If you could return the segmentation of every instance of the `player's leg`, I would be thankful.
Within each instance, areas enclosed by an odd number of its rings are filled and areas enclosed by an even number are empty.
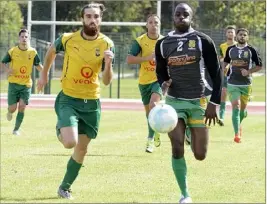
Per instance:
[[[226,106],[227,92],[227,77],[225,76],[224,78],[222,90],[221,95],[221,101],[219,111],[219,120],[217,122],[220,126],[224,126],[224,121],[223,123],[224,119]]]
[[[19,92],[16,87],[16,84],[12,83],[9,83],[8,86],[8,98],[7,96],[8,104],[8,109],[6,117],[8,121],[11,121],[13,116],[13,114],[17,109],[17,104],[19,100]]]
[[[179,187],[182,194],[182,199],[181,197],[180,202],[188,200],[191,200],[188,190],[187,181],[187,169],[186,162],[184,156],[184,143],[185,131],[187,120],[187,113],[186,111],[182,109],[184,104],[184,102],[179,100],[166,97],[166,104],[170,105],[174,108],[175,108],[178,114],[179,119],[177,125],[174,130],[169,133],[168,134],[171,142],[172,150],[172,168],[176,178]]]
[[[155,105],[155,104],[159,103],[162,97],[162,91],[160,86],[158,82],[154,82],[152,85],[151,92],[152,92],[149,105],[149,112]],[[161,145],[160,134],[156,132],[154,134],[154,144],[157,148],[158,147]]]
[[[241,93],[239,87],[235,86],[228,85],[228,91],[229,99],[231,103],[232,107],[232,123],[234,130],[235,135],[234,140],[235,142],[239,143],[241,142],[240,133],[240,99]]]

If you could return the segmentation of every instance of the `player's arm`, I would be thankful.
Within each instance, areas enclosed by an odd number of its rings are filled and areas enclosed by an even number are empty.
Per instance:
[[[221,98],[222,80],[222,71],[220,67],[216,50],[214,43],[209,37],[207,37],[202,39],[203,51],[203,57],[205,65],[210,76],[212,81],[213,86],[212,95],[211,93],[210,103],[211,103],[215,105],[219,105],[220,103]]]
[[[220,45],[219,53],[219,57],[221,65],[222,65],[224,59],[223,54],[222,46]]]
[[[34,65],[39,72],[41,72],[43,70],[43,66],[42,66],[40,58],[38,54],[36,53],[34,60]]]
[[[143,62],[153,60],[154,58],[154,54],[152,53],[151,55],[147,56],[138,56],[140,52],[141,54],[142,49],[138,42],[135,39],[132,44],[131,48],[129,52],[126,60],[128,64],[139,64]]]
[[[225,57],[224,57],[222,65],[222,69],[225,74],[226,68],[227,67],[228,67],[231,62],[230,53],[230,51],[232,47],[228,47],[226,51]]]
[[[1,63],[3,68],[7,74],[9,74],[13,71],[11,70],[13,69],[9,68],[9,64],[11,61],[11,57],[8,51],[2,60]]]
[[[252,54],[252,60],[255,64],[255,67],[250,69],[249,69],[248,73],[249,71],[249,74],[253,74],[252,73],[260,71],[262,68],[262,62],[261,58],[259,54],[253,47],[249,47],[250,50]]]
[[[114,56],[115,50],[114,46],[109,49],[111,50],[106,50],[104,54],[104,67],[102,75],[102,80],[105,85],[109,85],[111,83],[113,75]]]
[[[156,69],[156,73],[158,81],[158,82],[162,88],[163,94],[164,95],[165,95],[171,83],[170,77],[167,70],[167,62],[163,55],[162,57],[163,49],[162,51],[163,47],[161,45],[164,39],[163,37],[161,40],[157,41],[155,48],[155,53]]]

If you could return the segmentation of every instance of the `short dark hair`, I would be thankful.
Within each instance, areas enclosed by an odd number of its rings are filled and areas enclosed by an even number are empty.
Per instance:
[[[149,18],[152,17],[157,17],[160,21],[160,17],[156,14],[149,14],[146,19],[147,22]]]
[[[101,15],[102,17],[103,13],[106,9],[104,5],[99,3],[91,3],[86,5],[82,8],[81,13],[81,14],[82,19],[84,17],[84,13],[85,9],[90,8],[99,8],[100,10]]]
[[[29,31],[26,29],[22,29],[19,31],[19,35],[20,37],[21,33],[28,33],[29,35]]]
[[[228,25],[226,28],[226,30],[234,29],[235,31],[236,27],[237,26],[232,25]]]
[[[241,28],[237,29],[237,33],[236,31],[237,34],[242,31],[247,32],[248,35],[249,33],[249,31],[245,28]]]

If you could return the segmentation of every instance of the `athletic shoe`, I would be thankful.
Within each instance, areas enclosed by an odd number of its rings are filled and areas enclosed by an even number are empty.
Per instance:
[[[73,200],[73,198],[71,194],[72,193],[70,189],[68,190],[64,190],[60,188],[62,187],[59,187],[58,192],[57,192],[59,197],[61,198],[65,198],[71,200]]]
[[[153,152],[154,146],[154,140],[149,138],[147,142],[146,152],[151,153]]]
[[[160,134],[159,133],[155,133],[154,140],[154,145],[157,147],[159,147],[161,144]]]
[[[17,130],[13,130],[13,135],[19,136],[20,134],[21,133]]]
[[[185,132],[185,144],[187,145],[191,145],[191,132],[189,127],[186,127]]]
[[[6,115],[7,120],[10,121],[12,120],[12,113],[8,112]]]
[[[179,201],[179,203],[192,203],[192,201],[191,197],[188,197],[184,198],[184,196],[182,196]]]
[[[239,133],[236,135],[235,134],[234,141],[237,143],[241,143],[242,129],[240,125]]]
[[[219,126],[224,126],[224,123],[222,119],[218,119],[217,122],[218,125],[219,123]]]

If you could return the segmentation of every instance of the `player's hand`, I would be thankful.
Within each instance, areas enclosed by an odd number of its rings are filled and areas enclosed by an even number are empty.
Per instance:
[[[105,63],[111,63],[114,57],[114,53],[110,50],[106,50],[105,52],[104,50],[104,55]]]
[[[206,126],[208,124],[210,127],[212,120],[213,122],[214,126],[215,125],[217,120],[218,120],[217,114],[216,111],[216,105],[212,104],[213,103],[208,103],[205,113],[205,122]]]
[[[37,93],[43,92],[44,85],[45,86],[48,82],[48,75],[43,73],[42,71],[40,74],[40,77],[37,82]]]
[[[155,53],[153,52],[152,54],[146,57],[147,62],[148,61],[153,61],[151,60],[155,61]]]
[[[242,76],[248,76],[250,74],[249,71],[245,69],[241,69],[241,72]]]
[[[167,80],[169,81],[164,81],[162,85],[161,86],[162,92],[164,97],[165,96],[166,96],[168,89],[170,86],[172,82],[172,79]]]
[[[14,70],[12,68],[8,68],[7,70],[6,68],[7,76],[10,76],[14,74]]]

